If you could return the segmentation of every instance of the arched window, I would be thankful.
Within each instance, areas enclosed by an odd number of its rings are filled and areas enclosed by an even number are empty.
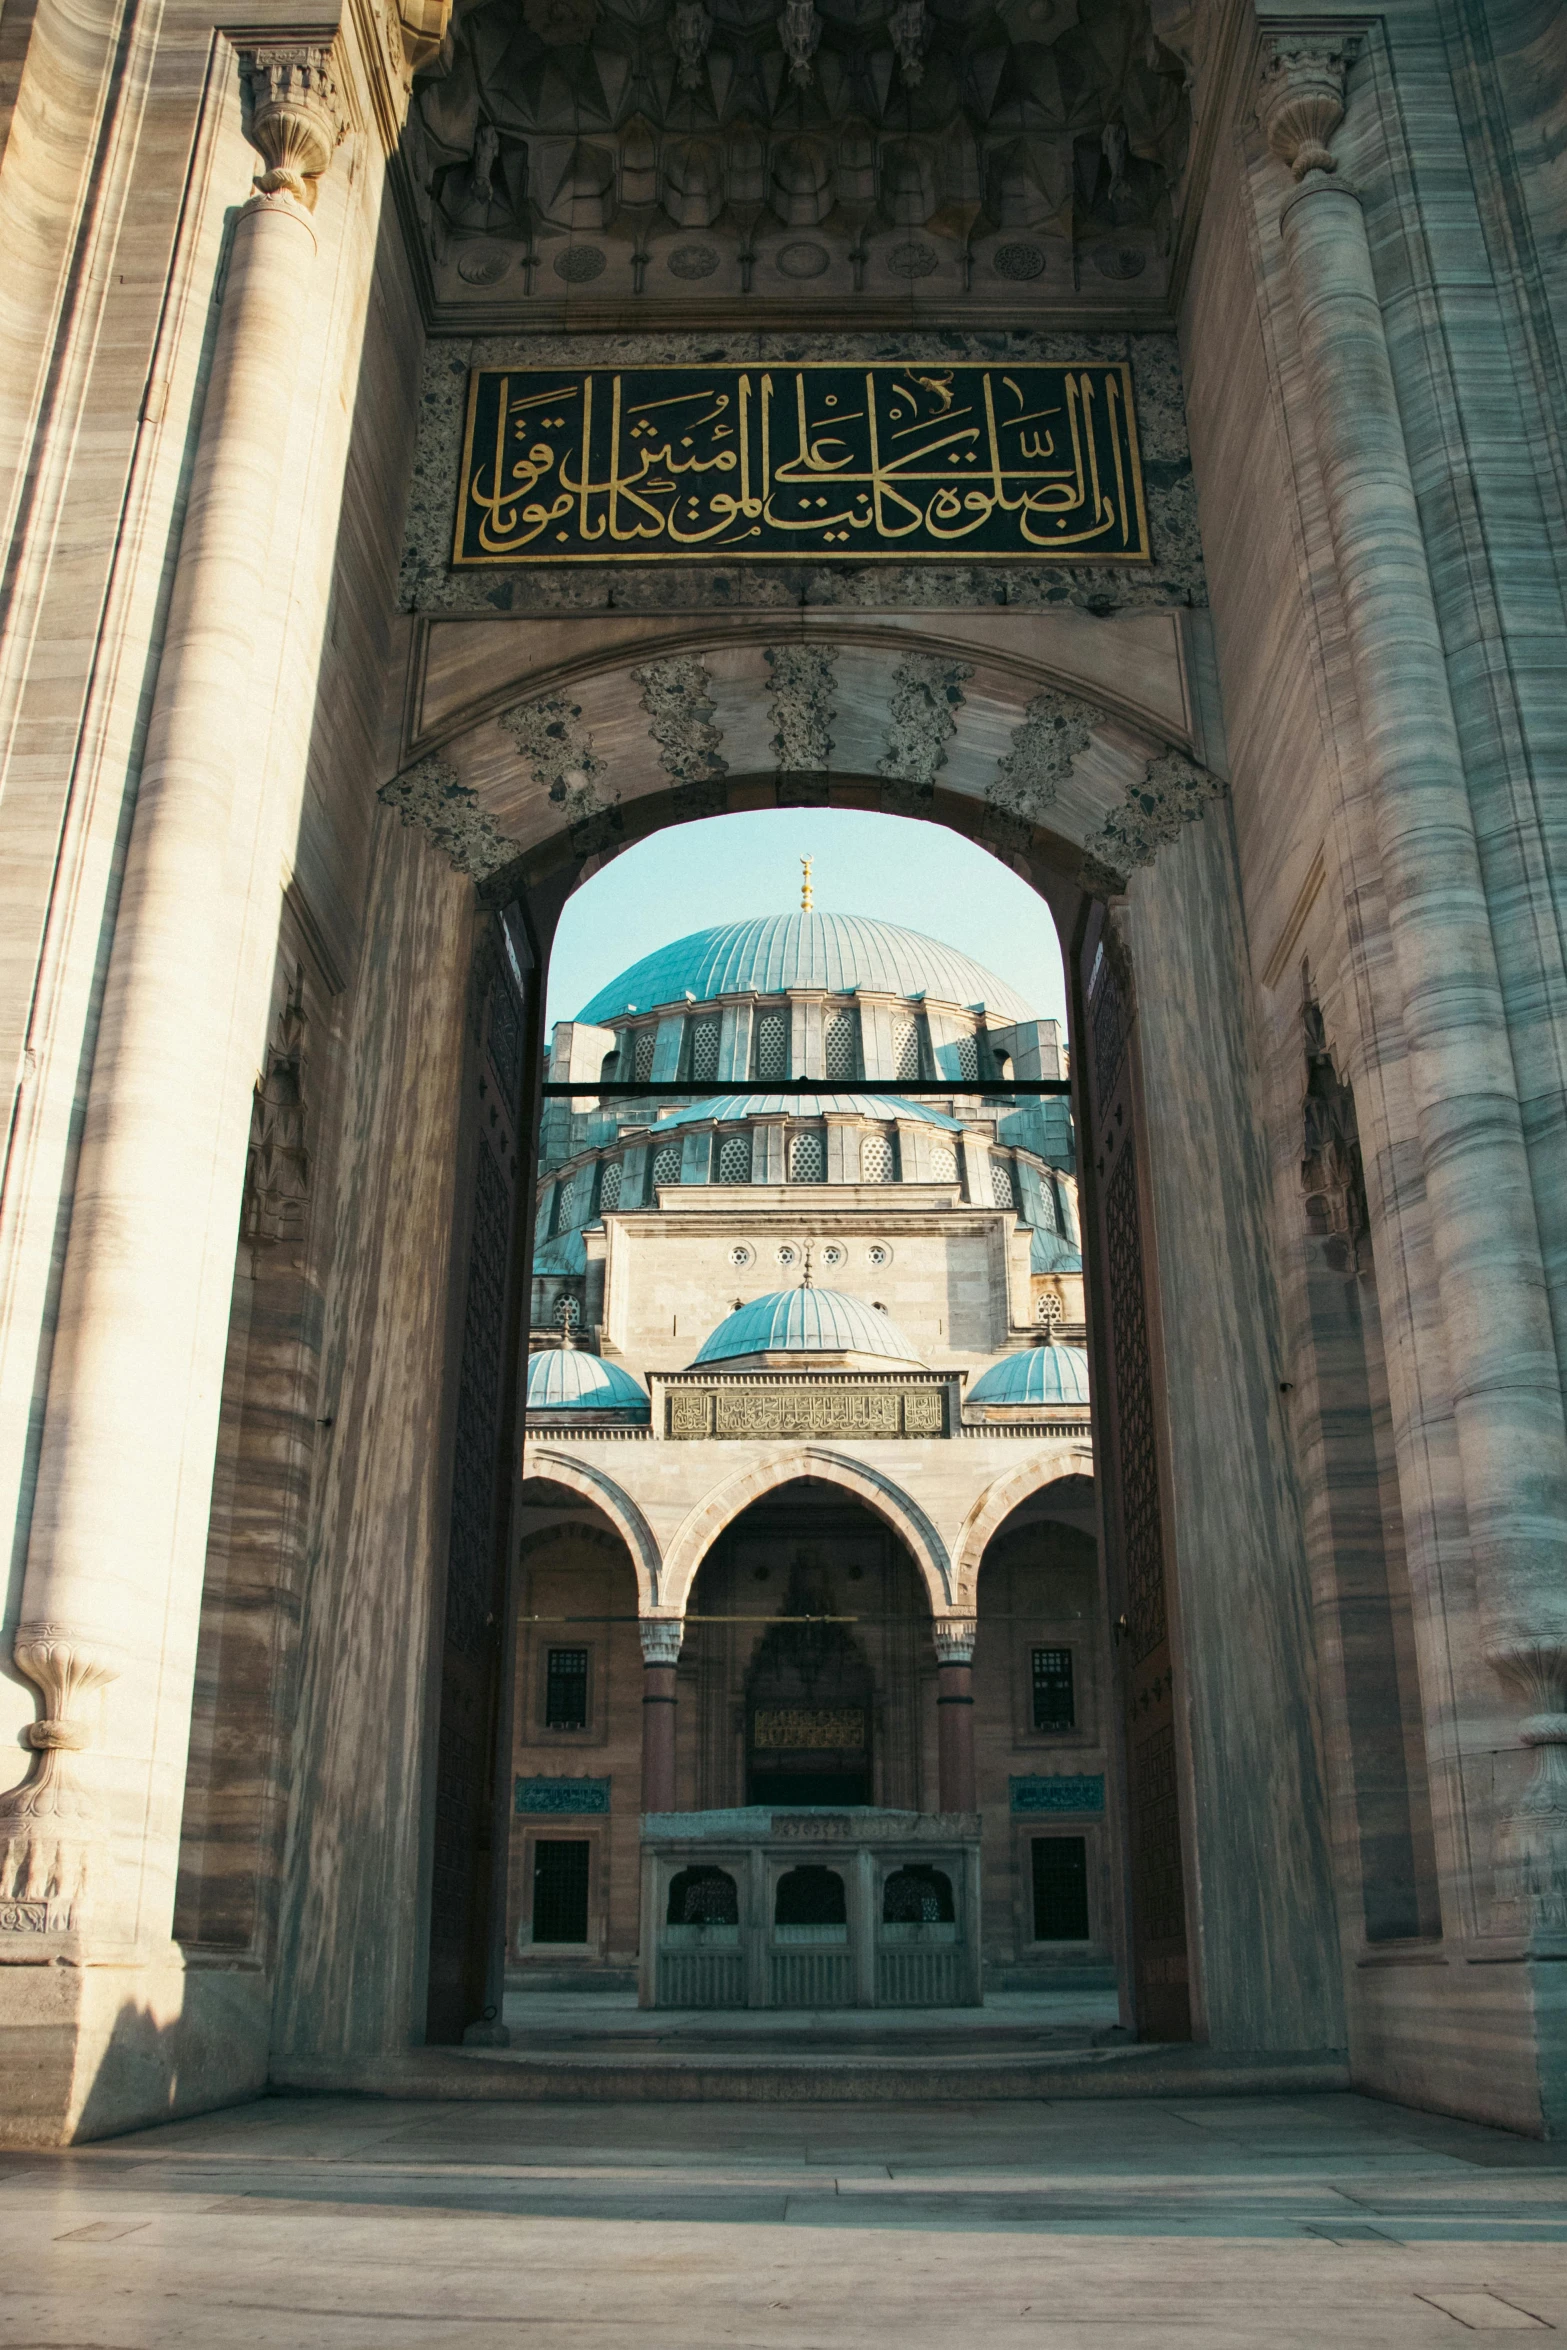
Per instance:
[[[738,1893],[734,1878],[724,1870],[711,1866],[694,1866],[681,1870],[670,1883],[666,1922],[671,1925],[737,1925],[739,1921]]]
[[[930,1164],[931,1181],[939,1183],[956,1183],[959,1178],[958,1158],[955,1147],[948,1142],[938,1142],[932,1145]]]
[[[841,1875],[825,1866],[806,1864],[791,1869],[779,1878],[776,1888],[774,1923],[779,1926],[830,1926],[847,1924],[845,1888]]]
[[[619,1204],[623,1177],[622,1161],[616,1160],[605,1164],[601,1183],[599,1204],[601,1212],[613,1211]]]
[[[823,1131],[806,1129],[791,1134],[789,1145],[789,1180],[796,1183],[820,1184],[826,1181],[826,1139]]]
[[[886,1924],[919,1924],[952,1923],[956,1917],[951,1880],[945,1873],[926,1864],[907,1864],[889,1875],[884,1884],[882,1917]]]
[[[722,1184],[734,1184],[749,1183],[751,1179],[751,1141],[748,1134],[728,1136],[720,1143],[718,1181]]]
[[[637,1083],[651,1081],[656,1045],[656,1028],[650,1023],[636,1031],[634,1047],[634,1078]]]
[[[892,1025],[893,1071],[895,1078],[917,1080],[922,1073],[918,1019],[912,1015],[899,1015],[894,1017]]]
[[[789,1075],[789,1015],[777,1009],[761,1012],[756,1024],[754,1059],[756,1076],[760,1079],[780,1079]]]
[[[703,1083],[715,1080],[718,1072],[720,1037],[719,1019],[707,1018],[692,1023],[690,1050],[690,1077],[693,1082]]]
[[[839,1009],[828,1013],[824,1028],[824,1073],[828,1078],[851,1079],[858,1073],[858,1059],[857,1016],[852,1010]]]
[[[1012,1163],[1009,1159],[992,1155],[990,1163],[990,1176],[993,1205],[1005,1208],[1015,1208],[1016,1198]]]
[[[867,1135],[861,1143],[861,1182],[869,1184],[885,1184],[895,1180],[894,1152],[891,1140],[883,1135]]]
[[[663,1145],[656,1154],[653,1165],[653,1187],[678,1184],[681,1178],[682,1145],[677,1142]]]

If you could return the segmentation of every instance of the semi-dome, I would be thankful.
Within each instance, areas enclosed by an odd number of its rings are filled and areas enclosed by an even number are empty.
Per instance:
[[[846,1293],[810,1285],[764,1295],[738,1308],[707,1337],[692,1365],[780,1354],[868,1357],[907,1366],[920,1361],[911,1342],[886,1313]]]
[[[1089,1401],[1089,1377],[1086,1350],[1075,1346],[1048,1343],[1012,1353],[986,1370],[968,1391],[966,1401],[973,1406],[1086,1406]]]
[[[963,1123],[932,1105],[889,1095],[871,1095],[856,1093],[797,1095],[770,1091],[704,1099],[660,1117],[652,1131],[655,1136],[678,1125],[772,1118],[817,1118],[826,1114],[851,1115],[883,1122],[898,1120],[928,1123],[961,1134]]]
[[[598,992],[577,1016],[581,1021],[605,1026],[624,1016],[687,1001],[707,1002],[729,993],[779,994],[795,988],[846,994],[863,988],[907,999],[924,997],[969,1008],[981,1005],[1003,1025],[1034,1018],[1031,1007],[997,975],[946,944],[887,922],[811,910],[739,921],[695,932],[643,958]]]
[[[583,1349],[560,1346],[533,1354],[528,1365],[527,1408],[534,1411],[639,1411],[645,1418],[649,1411],[649,1396],[637,1380],[621,1367]]]

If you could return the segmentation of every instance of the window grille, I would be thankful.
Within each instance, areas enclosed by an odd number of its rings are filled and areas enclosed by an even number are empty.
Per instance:
[[[824,1073],[828,1078],[851,1079],[857,1074],[857,1019],[853,1010],[836,1010],[828,1014],[824,1027]]]
[[[623,1163],[617,1159],[606,1164],[603,1172],[600,1191],[600,1211],[605,1212],[615,1209],[619,1204],[623,1178]]]
[[[960,1037],[957,1041],[957,1058],[959,1075],[964,1079],[977,1081],[979,1073],[978,1038],[971,1033]]]
[[[638,1030],[635,1035],[634,1062],[634,1077],[637,1082],[651,1081],[656,1045],[656,1028],[651,1024]]]
[[[1081,1941],[1089,1939],[1086,1854],[1086,1840],[1081,1837],[1048,1837],[1032,1841],[1033,1924],[1035,1941]]]
[[[581,1306],[576,1297],[566,1294],[558,1298],[553,1309],[552,1320],[555,1326],[564,1330],[577,1328],[581,1321]]]
[[[1073,1652],[1070,1648],[1040,1647],[1032,1650],[1032,1700],[1033,1726],[1036,1731],[1054,1732],[1071,1731],[1075,1726],[1075,1702]]]
[[[567,1232],[575,1227],[577,1202],[579,1190],[579,1177],[575,1173],[562,1182],[558,1190],[555,1210],[554,1227],[556,1234]]]
[[[893,1147],[890,1139],[881,1135],[868,1135],[861,1142],[861,1181],[868,1184],[880,1184],[891,1183],[895,1176]]]
[[[655,1190],[661,1186],[678,1184],[681,1179],[682,1147],[679,1142],[663,1145],[656,1153],[653,1164],[653,1185]]]
[[[546,1839],[535,1843],[532,1936],[534,1943],[583,1944],[588,1940],[588,1906],[590,1845],[587,1839]]]
[[[716,1079],[718,1070],[720,1035],[720,1022],[715,1019],[704,1019],[693,1024],[691,1043],[690,1075],[693,1082],[710,1082]]]
[[[789,1075],[789,1015],[782,1010],[763,1011],[756,1024],[755,1073],[759,1079],[781,1079]]]
[[[1010,1160],[993,1155],[990,1162],[990,1180],[993,1205],[1004,1208],[1015,1208],[1016,1198],[1012,1166]]]
[[[956,1183],[959,1177],[958,1159],[955,1147],[949,1143],[939,1142],[931,1147],[931,1181],[939,1183]]]
[[[739,1921],[738,1889],[734,1877],[717,1867],[699,1865],[680,1870],[671,1881],[667,1909],[667,1922],[674,1925],[697,1924],[736,1925]]]
[[[1064,1320],[1064,1310],[1061,1298],[1053,1292],[1041,1292],[1037,1304],[1037,1319],[1040,1324],[1053,1327]]]
[[[751,1142],[748,1134],[725,1138],[720,1145],[718,1181],[722,1184],[735,1184],[748,1183],[751,1179]]]
[[[588,1722],[588,1649],[574,1648],[550,1648],[547,1654],[545,1701],[545,1726],[548,1730],[585,1730]]]
[[[820,1184],[826,1181],[826,1138],[823,1132],[806,1130],[793,1133],[789,1145],[789,1178],[793,1183]]]
[[[894,1019],[892,1029],[894,1076],[900,1079],[918,1079],[922,1073],[918,1022],[914,1016],[899,1016]]]
[[[945,1872],[925,1864],[911,1863],[890,1874],[884,1885],[882,1914],[884,1923],[946,1923],[954,1921],[956,1912],[951,1880]]]

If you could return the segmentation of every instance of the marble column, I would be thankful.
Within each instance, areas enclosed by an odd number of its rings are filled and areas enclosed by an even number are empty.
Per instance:
[[[1344,43],[1284,36],[1270,46],[1259,94],[1259,120],[1294,182],[1279,211],[1294,311],[1353,670],[1411,1086],[1418,1122],[1441,1306],[1455,1367],[1454,1408],[1486,1655],[1531,1710],[1519,1739],[1542,1750],[1531,1787],[1506,1827],[1503,1880],[1534,1924],[1567,1924],[1567,1574],[1567,1429],[1494,940],[1434,599],[1362,206],[1327,146],[1346,109]]]
[[[643,1617],[639,1625],[644,1664],[641,1811],[662,1813],[676,1810],[676,1775],[677,1669],[683,1631],[681,1619]]]
[[[938,1621],[934,1629],[938,1664],[938,1742],[939,1808],[943,1813],[972,1812],[978,1809],[977,1792],[972,1665],[976,1626],[972,1619]]]
[[[171,1925],[201,1583],[251,1094],[272,966],[249,973],[239,939],[254,859],[271,855],[264,761],[251,711],[254,620],[271,596],[270,542],[315,261],[314,194],[341,132],[327,51],[290,45],[245,54],[252,138],[267,164],[235,227],[151,712],[97,1039],[63,1274],[15,1659],[44,1695],[30,1738],[41,1758],[34,1777],[0,1800],[0,1916],[12,1932],[84,1932],[117,1948],[166,1944]]]

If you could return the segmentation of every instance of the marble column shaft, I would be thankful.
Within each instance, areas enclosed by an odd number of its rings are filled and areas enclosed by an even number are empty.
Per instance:
[[[112,1867],[94,1865],[90,1905],[74,1902],[68,1922],[114,1944],[156,1942],[170,1933],[197,1625],[254,1058],[245,1048],[266,1015],[242,949],[242,909],[268,829],[262,732],[251,720],[254,619],[267,600],[270,545],[316,242],[299,172],[274,170],[238,218],[150,719],[97,1042],[63,1278],[16,1655],[45,1692],[49,1715],[70,1715],[70,1678],[109,1684],[101,1746],[90,1718],[38,1724],[34,1743],[73,1748],[81,1818],[57,1814],[63,1841],[92,1839],[100,1804],[107,1806]],[[0,1838],[17,1848],[32,1781],[0,1805]],[[56,1879],[77,1864],[52,1861]]]
[[[641,1810],[645,1813],[673,1811],[676,1807],[676,1775],[677,1669],[682,1629],[678,1618],[644,1618],[639,1628],[644,1660]]]
[[[1357,692],[1443,1307],[1455,1373],[1454,1404],[1487,1654],[1522,1686],[1532,1683],[1555,1706],[1567,1653],[1567,1435],[1522,1123],[1491,927],[1432,589],[1361,205],[1352,190],[1316,167],[1285,202],[1281,224]]]

